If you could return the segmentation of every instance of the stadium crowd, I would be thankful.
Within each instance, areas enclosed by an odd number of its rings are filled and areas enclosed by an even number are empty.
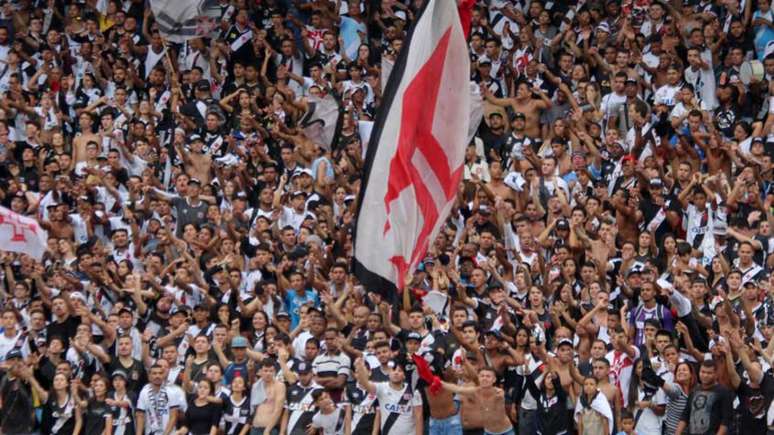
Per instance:
[[[399,0],[219,0],[218,28],[208,37],[174,44],[163,37],[147,1],[2,0],[0,14],[0,203],[14,212],[35,218],[49,235],[43,260],[11,252],[0,252],[0,431],[4,434],[209,435],[600,434],[774,434],[774,175],[774,14],[769,0],[478,0],[473,13],[469,44],[472,80],[484,101],[484,119],[465,153],[464,172],[453,211],[423,261],[399,294],[362,286],[351,272],[353,232],[370,128],[382,108],[383,88],[423,2]],[[319,143],[302,126],[312,100],[333,96],[341,111],[332,142]]]

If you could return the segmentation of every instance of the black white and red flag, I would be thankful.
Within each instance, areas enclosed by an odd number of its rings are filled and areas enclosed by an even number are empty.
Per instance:
[[[406,276],[414,271],[451,211],[463,170],[464,154],[469,137],[471,95],[469,89],[470,67],[465,32],[461,18],[469,28],[469,8],[475,1],[469,0],[458,9],[456,0],[427,0],[419,12],[392,70],[386,89],[382,109],[375,121],[367,150],[364,179],[361,187],[354,236],[354,271],[367,290],[389,295],[404,287]]]

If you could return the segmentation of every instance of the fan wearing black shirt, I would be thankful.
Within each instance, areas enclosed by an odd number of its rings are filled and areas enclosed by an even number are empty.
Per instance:
[[[209,402],[208,398],[214,391],[213,384],[207,379],[202,379],[197,385],[195,398],[189,399],[189,403],[185,415],[185,425],[177,430],[177,435],[184,435],[188,434],[197,435],[208,435],[218,428],[222,412],[221,405]]]
[[[766,433],[767,427],[766,415],[774,395],[774,379],[770,373],[764,373],[760,364],[757,360],[750,357],[750,348],[742,340],[735,336],[729,338],[730,346],[724,342],[723,346],[726,351],[725,360],[731,386],[735,388],[740,404],[738,411],[741,415],[740,427],[747,433],[753,434]],[[731,348],[736,350],[742,367],[737,367],[734,363]],[[746,380],[742,375],[746,372]]]
[[[96,375],[91,384],[93,388],[94,396],[86,400],[79,401],[79,406],[83,415],[83,435],[102,435],[105,431],[106,426],[112,428],[113,422],[113,416],[107,403],[107,395],[108,391],[107,380],[100,375]]]
[[[733,396],[731,391],[717,382],[717,372],[714,361],[710,360],[702,362],[699,372],[699,382],[689,396],[680,422],[677,427],[676,435],[698,435],[724,433],[728,428],[732,418],[732,406]]]

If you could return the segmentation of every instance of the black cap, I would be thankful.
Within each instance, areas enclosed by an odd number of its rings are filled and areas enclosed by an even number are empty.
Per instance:
[[[557,344],[557,348],[558,348],[564,345],[568,345],[573,348],[573,344],[571,340],[566,338],[562,338],[564,339],[560,339]]]
[[[504,339],[503,338],[502,333],[498,330],[496,330],[492,329],[485,332],[484,336],[488,335],[492,336],[497,339],[500,340]]]
[[[202,185],[201,181],[197,178],[192,177],[192,178],[189,179],[188,184],[196,184],[200,186]]]
[[[281,311],[276,314],[276,318],[287,318],[289,319],[290,317],[288,313],[284,311]]]
[[[205,79],[200,79],[196,84],[196,89],[199,90],[204,90],[209,91],[210,89],[210,83]]]
[[[490,292],[493,290],[502,290],[503,288],[503,286],[497,281],[493,281],[495,282],[490,283],[487,288]]]
[[[569,222],[565,219],[559,219],[556,225],[556,229],[559,230],[568,230],[570,229]]]
[[[308,255],[309,253],[307,249],[305,247],[301,246],[297,246],[291,251],[287,254],[289,260],[296,260],[304,257]]]
[[[297,364],[295,368],[297,373],[301,374],[310,373],[312,369],[310,364],[304,361],[302,361]]]
[[[20,350],[16,348],[15,348],[11,350],[5,355],[5,360],[7,361],[16,358],[21,359],[23,358],[22,354]]]
[[[516,112],[514,116],[514,119],[519,119],[517,118],[525,119],[526,121],[526,117],[524,113],[520,112]]]
[[[421,337],[419,333],[415,332],[410,332],[407,336],[406,340],[412,340],[421,341]]]

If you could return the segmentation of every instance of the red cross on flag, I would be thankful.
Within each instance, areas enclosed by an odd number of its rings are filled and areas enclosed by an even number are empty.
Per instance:
[[[35,219],[23,216],[3,207],[0,207],[0,250],[6,251],[23,253],[31,256],[40,261],[47,248],[47,232],[41,228],[39,224]]]
[[[403,288],[406,275],[412,272],[423,257],[452,209],[462,172],[470,118],[471,95],[469,89],[470,67],[463,26],[454,0],[427,0],[422,7],[391,72],[381,110],[375,121],[367,150],[364,178],[361,187],[354,237],[354,272],[367,289],[386,293]]]

